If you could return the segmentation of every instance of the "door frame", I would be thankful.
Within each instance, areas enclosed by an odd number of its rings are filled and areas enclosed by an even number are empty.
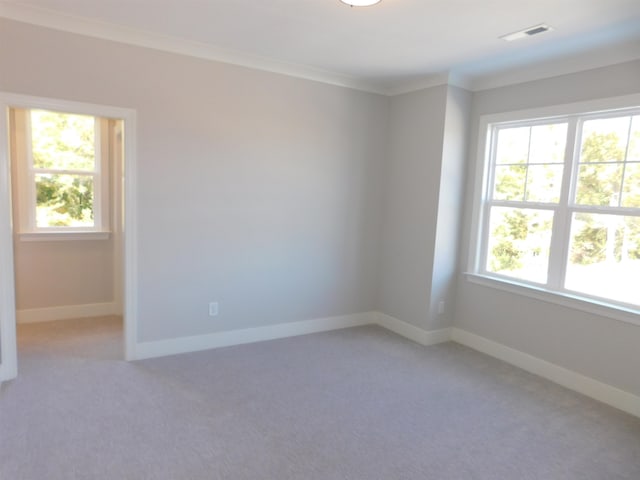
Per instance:
[[[137,189],[136,174],[136,110],[111,106],[0,92],[0,382],[15,378],[18,372],[17,355],[15,291],[15,277],[13,249],[14,228],[12,220],[11,169],[9,134],[9,108],[54,110],[122,120],[124,125],[124,158],[121,182],[124,205],[122,228],[122,254],[121,258],[123,283],[122,291],[124,331],[124,351],[126,360],[136,360],[137,330],[137,210],[136,193]]]

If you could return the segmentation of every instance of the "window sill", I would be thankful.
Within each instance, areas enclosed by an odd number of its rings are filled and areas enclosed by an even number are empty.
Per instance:
[[[613,304],[575,294],[553,291],[539,287],[485,275],[468,272],[463,273],[469,282],[504,291],[567,307],[610,318],[634,325],[640,326],[640,309],[636,309]]]
[[[17,234],[18,238],[21,242],[39,242],[62,241],[84,241],[107,240],[110,238],[111,232],[83,231],[73,231],[71,232],[61,231],[55,232],[39,232],[19,233]]]

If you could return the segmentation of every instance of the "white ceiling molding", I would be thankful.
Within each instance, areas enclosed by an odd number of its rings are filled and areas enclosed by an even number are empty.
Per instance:
[[[337,73],[324,71],[310,66],[286,63],[254,55],[222,49],[203,43],[136,30],[116,25],[83,18],[74,17],[39,8],[0,2],[0,17],[62,31],[148,48],[260,70],[378,94],[388,95],[387,89],[374,86],[364,81]]]
[[[387,96],[394,96],[447,84],[473,91],[479,91],[548,78],[640,59],[640,43],[634,29],[637,24],[631,24],[627,28],[628,32],[620,32],[620,38],[604,47],[593,43],[579,53],[566,51],[552,59],[521,55],[502,59],[493,57],[453,67],[452,71],[421,75],[412,75],[410,79],[399,76],[394,80],[390,78],[386,84],[374,79],[363,79],[302,64],[279,61],[262,56],[216,47],[210,44],[138,30],[113,24],[64,14],[51,10],[8,2],[0,0],[0,17],[53,29],[121,43],[230,64]]]
[[[473,84],[470,78],[464,75],[461,75],[450,72],[444,72],[423,77],[423,78],[409,82],[400,83],[387,90],[387,95],[392,96],[400,95],[434,87],[444,85],[449,85],[454,86],[468,90],[472,90]]]
[[[479,91],[556,77],[633,61],[640,59],[640,43],[635,38],[627,41],[607,47],[595,48],[579,53],[575,53],[556,58],[519,65],[513,65],[508,68],[500,69],[484,74],[478,74],[470,76],[471,80],[468,89],[472,91]]]

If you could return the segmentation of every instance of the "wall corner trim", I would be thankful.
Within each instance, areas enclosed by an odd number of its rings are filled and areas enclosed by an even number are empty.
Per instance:
[[[94,317],[116,315],[122,315],[122,310],[120,306],[114,302],[102,303],[76,305],[71,305],[41,308],[16,310],[16,321],[20,324],[45,322],[77,318]]]
[[[560,385],[640,418],[640,397],[633,394],[570,370],[547,361],[461,329],[452,327],[452,337],[453,341],[503,361]]]

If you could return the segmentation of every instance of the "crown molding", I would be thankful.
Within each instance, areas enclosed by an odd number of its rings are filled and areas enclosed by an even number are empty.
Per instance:
[[[387,89],[374,86],[367,82],[345,75],[320,69],[305,65],[283,62],[255,55],[220,48],[207,44],[133,29],[99,21],[66,15],[50,10],[0,1],[0,17],[12,20],[71,33],[173,53],[204,59],[300,78],[376,94],[387,95]]]
[[[472,91],[473,83],[471,78],[465,75],[459,74],[452,72],[441,72],[443,73],[432,74],[411,82],[398,83],[387,90],[387,96],[395,96],[414,92],[430,88],[441,86],[452,86]]]
[[[426,89],[449,84],[449,73],[435,73],[412,81],[399,83],[387,89],[386,93],[389,96],[396,96],[414,92]]]
[[[451,71],[425,75],[408,80],[399,78],[384,84],[371,80],[362,79],[301,64],[283,62],[260,56],[221,48],[208,44],[134,29],[104,22],[62,14],[51,10],[0,0],[0,17],[56,30],[182,55],[244,67],[386,96],[395,96],[444,85],[454,86],[474,92],[560,76],[640,59],[640,52],[637,34],[627,37],[619,43],[603,48],[595,48],[554,58],[506,66],[481,72],[470,70],[462,66]]]
[[[476,92],[554,78],[607,67],[640,60],[640,53],[626,56],[613,54],[607,57],[595,58],[595,56],[581,56],[565,57],[560,59],[522,66],[517,69],[505,70],[486,75],[471,76],[469,90]]]

